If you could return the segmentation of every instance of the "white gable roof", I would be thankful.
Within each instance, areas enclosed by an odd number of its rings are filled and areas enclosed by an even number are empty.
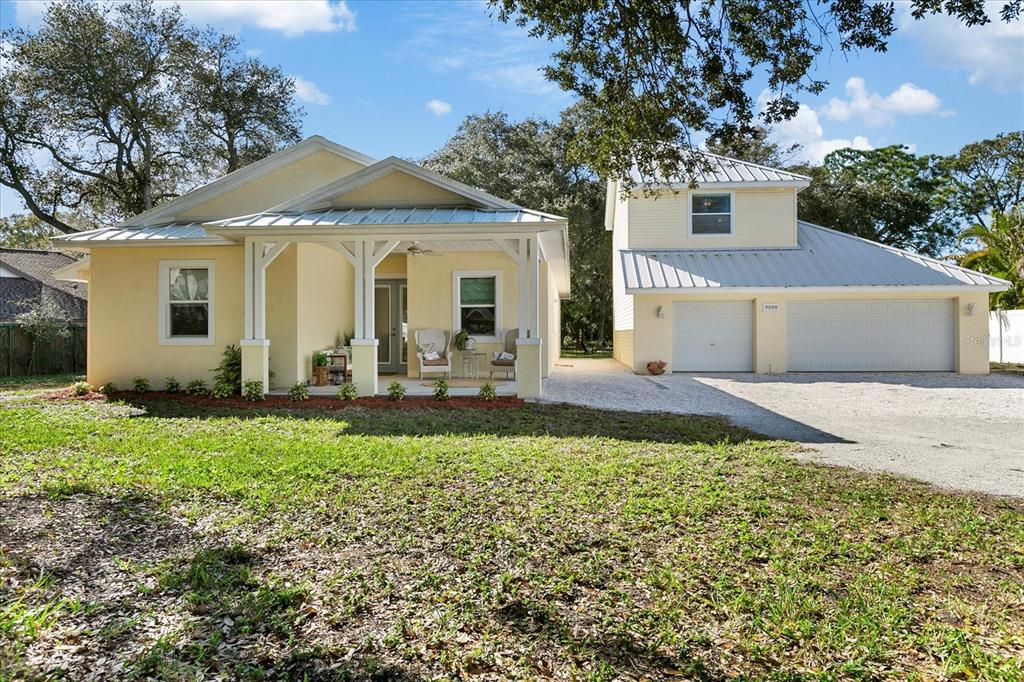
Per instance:
[[[806,222],[800,221],[798,225],[798,247],[792,248],[759,249],[647,250],[624,250],[619,253],[627,292],[785,289],[798,288],[967,288],[1001,292],[1010,286],[1006,281],[947,262],[901,250]]]
[[[271,208],[268,212],[287,212],[306,211],[330,208],[330,200],[356,190],[395,172],[401,172],[461,196],[473,203],[486,208],[519,208],[514,204],[394,156],[392,156],[365,168]]]
[[[363,166],[369,166],[376,163],[376,159],[333,142],[319,135],[314,135],[264,158],[208,183],[154,208],[131,217],[118,225],[154,225],[172,220],[176,215],[201,204],[320,151],[329,151]]]

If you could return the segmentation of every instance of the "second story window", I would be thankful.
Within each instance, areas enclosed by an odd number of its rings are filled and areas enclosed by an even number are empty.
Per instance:
[[[727,235],[732,234],[732,195],[728,193],[696,193],[691,195],[690,218],[690,232],[694,235]]]

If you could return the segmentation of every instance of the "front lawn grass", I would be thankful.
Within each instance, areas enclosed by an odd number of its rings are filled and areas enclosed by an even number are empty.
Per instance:
[[[0,401],[0,677],[204,678],[275,679],[565,678],[570,679],[848,679],[1021,678],[1024,655],[1024,503],[944,492],[921,484],[797,462],[787,456],[793,445],[765,440],[717,419],[653,414],[624,414],[554,404],[501,410],[353,410],[329,414],[287,408],[244,410],[204,409],[142,394],[129,404],[58,402],[17,395]]]

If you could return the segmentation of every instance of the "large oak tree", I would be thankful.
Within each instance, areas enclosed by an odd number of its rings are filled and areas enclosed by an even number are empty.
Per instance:
[[[819,94],[827,84],[815,71],[816,58],[836,49],[844,53],[860,50],[884,51],[896,27],[894,4],[865,0],[501,0],[489,0],[500,18],[529,28],[530,33],[562,45],[545,71],[547,78],[591,106],[594,113],[576,133],[581,160],[603,177],[630,178],[634,165],[642,177],[692,177],[703,158],[687,152],[704,134],[728,146],[731,140],[748,137],[756,126],[773,124],[796,115],[799,93]],[[934,14],[945,13],[972,27],[990,22],[984,0],[912,0],[907,5],[914,20]],[[1005,0],[998,4],[1003,22],[1018,18],[1024,0]],[[771,95],[759,122],[753,81],[763,81]]]
[[[73,232],[77,226],[113,222],[153,207],[225,171],[232,170],[298,138],[299,113],[294,101],[294,83],[280,71],[241,57],[237,40],[198,30],[187,23],[176,6],[157,9],[151,0],[99,4],[78,0],[50,3],[38,31],[5,30],[0,37],[4,69],[0,95],[0,182],[19,193],[31,213],[60,232]]]

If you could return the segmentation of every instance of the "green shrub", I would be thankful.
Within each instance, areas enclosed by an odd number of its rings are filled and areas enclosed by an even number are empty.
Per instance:
[[[235,386],[227,382],[217,380],[214,384],[212,391],[212,397],[220,399],[229,398],[237,394],[237,390]]]
[[[118,391],[116,384],[113,382],[109,382],[104,384],[99,387],[98,392],[104,395],[109,395]]]
[[[185,393],[191,396],[209,396],[209,391],[206,382],[201,379],[196,379],[189,382],[186,386]]]
[[[337,397],[342,400],[355,400],[358,396],[357,390],[354,384],[350,382],[342,383],[337,393]]]
[[[181,386],[180,382],[173,377],[167,377],[165,380],[165,391],[169,393],[176,393],[181,390]]]
[[[250,380],[243,383],[243,394],[244,400],[252,402],[265,400],[265,395],[263,382],[258,380]]]
[[[327,366],[331,363],[328,354],[324,351],[316,351],[313,356],[313,362],[314,366],[318,367]]]
[[[147,392],[151,390],[149,379],[142,377],[136,377],[133,381],[133,390],[140,393]]]
[[[400,401],[404,399],[407,393],[405,386],[398,381],[392,381],[388,386],[388,395],[390,400],[396,401]]]
[[[93,387],[88,382],[80,381],[72,384],[70,388],[72,395],[80,397],[93,392]]]
[[[240,393],[242,386],[242,356],[241,349],[233,344],[229,344],[223,351],[221,360],[217,367],[211,370],[214,374],[214,385],[223,384],[231,387],[231,394]]]
[[[481,400],[486,401],[491,401],[496,400],[497,394],[495,385],[489,382],[485,382],[481,387],[478,395]]]
[[[288,396],[291,401],[303,401],[309,399],[310,396],[308,387],[303,382],[297,382],[288,390]]]
[[[435,400],[442,401],[448,400],[450,396],[449,393],[449,381],[443,376],[437,379],[434,383],[433,395]]]

